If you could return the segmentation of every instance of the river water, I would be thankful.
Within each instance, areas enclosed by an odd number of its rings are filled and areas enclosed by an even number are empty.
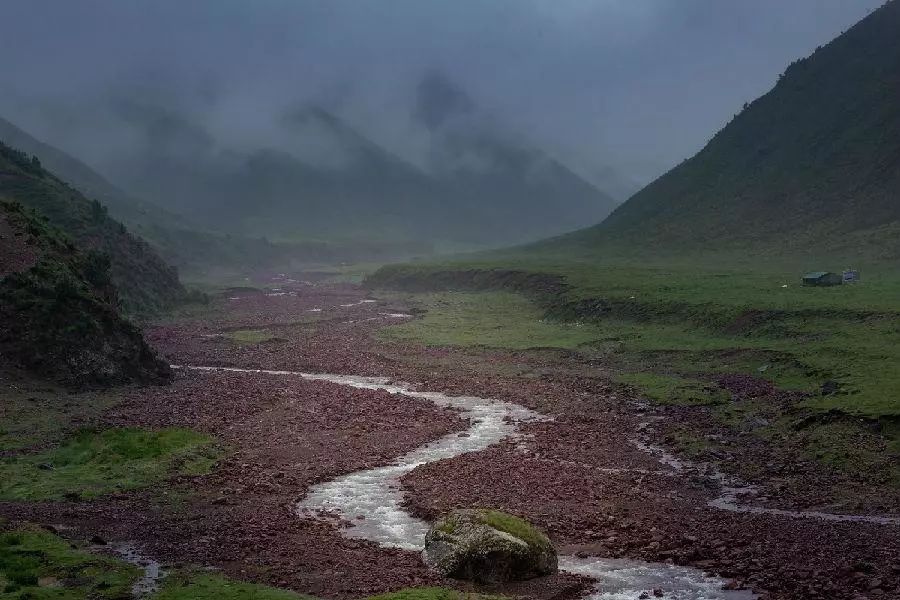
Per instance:
[[[516,436],[519,424],[550,419],[517,404],[472,396],[451,396],[440,393],[416,391],[404,384],[392,383],[386,378],[306,373],[286,371],[208,367],[174,367],[194,370],[239,372],[300,377],[309,380],[319,380],[361,389],[381,390],[429,401],[438,406],[458,409],[471,426],[463,432],[450,434],[426,444],[398,458],[390,465],[355,472],[311,487],[306,496],[297,506],[298,515],[305,518],[314,518],[325,515],[341,517],[354,525],[342,530],[345,536],[372,541],[382,546],[421,552],[430,524],[409,514],[402,507],[403,494],[400,477],[421,465],[481,450],[501,441]],[[748,591],[727,591],[722,589],[725,581],[691,568],[632,560],[589,557],[559,556],[560,570],[594,578],[597,584],[585,600],[634,600],[645,592],[651,597],[672,600],[749,600],[756,597]],[[654,590],[661,590],[664,596],[653,596]]]

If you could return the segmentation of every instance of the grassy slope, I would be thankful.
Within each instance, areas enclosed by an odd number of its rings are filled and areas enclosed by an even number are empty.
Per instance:
[[[70,184],[87,197],[99,201],[108,208],[112,217],[137,229],[154,224],[167,224],[172,225],[185,220],[182,216],[173,214],[153,204],[133,197],[111,183],[83,162],[57,148],[39,141],[7,120],[0,118],[0,140],[9,146],[38,157],[45,168]]]
[[[133,313],[154,312],[173,305],[184,297],[185,292],[174,269],[165,263],[146,242],[128,232],[124,226],[110,217],[105,206],[98,202],[90,200],[42,168],[39,162],[0,143],[0,197],[18,202],[36,211],[85,248],[105,253],[111,259],[111,273],[126,311]]]
[[[681,255],[688,250],[700,253],[714,249],[736,255],[749,251],[756,255],[839,256],[848,261],[900,257],[900,54],[900,1],[892,0],[837,39],[789,67],[771,92],[751,103],[699,153],[643,189],[599,226],[539,245],[541,250],[630,255],[664,255],[674,249]]]

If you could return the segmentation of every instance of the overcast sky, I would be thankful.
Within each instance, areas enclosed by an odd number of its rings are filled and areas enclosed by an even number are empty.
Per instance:
[[[100,164],[106,151],[121,151],[97,119],[105,98],[125,93],[177,108],[225,143],[265,144],[278,115],[292,105],[313,101],[327,105],[390,149],[414,159],[417,145],[409,118],[416,81],[426,69],[437,67],[459,82],[482,107],[582,171],[612,167],[632,178],[647,181],[697,151],[742,105],[768,90],[788,63],[830,40],[881,4],[882,0],[147,0],[0,0],[0,114],[48,141]]]

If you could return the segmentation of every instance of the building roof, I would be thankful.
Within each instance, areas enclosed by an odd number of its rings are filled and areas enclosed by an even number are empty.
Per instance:
[[[814,279],[822,277],[830,274],[830,272],[822,271],[817,271],[819,272],[813,272],[807,273],[803,276],[804,280],[806,278],[814,278]]]

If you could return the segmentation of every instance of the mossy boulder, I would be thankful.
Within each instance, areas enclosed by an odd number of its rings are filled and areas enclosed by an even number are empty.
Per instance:
[[[478,509],[456,510],[436,522],[426,536],[423,557],[425,563],[443,576],[485,583],[496,583],[528,579],[555,573],[557,569],[557,554],[548,537],[538,529],[523,519],[496,510]]]

